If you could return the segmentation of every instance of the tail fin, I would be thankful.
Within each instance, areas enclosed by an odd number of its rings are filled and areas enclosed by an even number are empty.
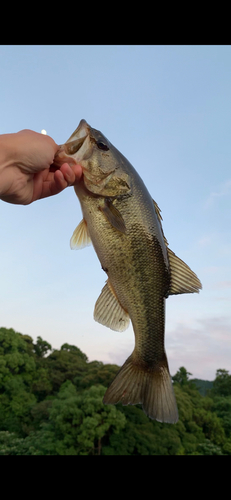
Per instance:
[[[142,403],[143,409],[147,416],[160,422],[172,423],[176,423],[178,419],[178,411],[171,379],[168,368],[167,359],[157,368],[146,370],[133,361],[133,353],[126,361],[107,390],[105,394],[103,402],[106,404],[115,404],[121,401],[123,405],[132,405]]]

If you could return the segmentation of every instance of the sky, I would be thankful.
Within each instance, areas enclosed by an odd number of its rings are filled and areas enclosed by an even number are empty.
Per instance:
[[[231,117],[231,46],[110,46],[42,46],[13,46],[0,46],[0,134],[17,132],[26,128],[40,132],[43,128],[59,145],[66,141],[83,118],[93,127],[101,131],[109,140],[134,165],[162,212],[164,233],[172,250],[192,268],[202,282],[203,288],[199,294],[187,294],[169,297],[166,302],[166,321],[165,342],[170,371],[173,376],[182,365],[195,377],[213,381],[217,369],[231,370],[231,178],[230,145]],[[94,305],[105,283],[105,275],[92,246],[76,251],[70,249],[70,239],[75,228],[82,218],[80,205],[73,188],[69,187],[59,195],[38,201],[28,206],[13,205],[0,201],[0,325],[31,336],[35,342],[39,335],[57,349],[66,342],[77,346],[91,359],[121,365],[134,349],[134,334],[131,326],[124,332],[115,332],[95,322],[93,318]]]

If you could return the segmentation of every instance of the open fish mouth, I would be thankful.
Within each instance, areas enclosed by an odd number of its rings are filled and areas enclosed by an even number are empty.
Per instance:
[[[81,148],[85,141],[85,140],[89,134],[90,130],[89,131],[89,126],[86,121],[82,119],[79,124],[77,128],[66,142],[65,145],[66,153],[72,155],[78,152]]]
[[[65,147],[66,153],[72,155],[78,152],[82,146],[86,138],[87,137],[82,137],[84,138],[81,138],[74,140],[69,143],[65,144]]]
[[[81,120],[77,128],[66,142],[65,144],[61,145],[56,153],[54,159],[54,163],[53,161],[55,167],[59,167],[65,162],[69,163],[71,166],[80,162],[86,154],[89,148],[90,143],[89,136],[90,131],[89,126],[85,120]]]

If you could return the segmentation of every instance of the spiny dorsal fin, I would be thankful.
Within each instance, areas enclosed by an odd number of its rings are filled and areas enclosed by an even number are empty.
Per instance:
[[[165,244],[167,245],[165,246],[168,246],[168,242],[164,234],[161,221],[163,220],[163,219],[161,215],[161,210],[158,205],[155,201],[154,199],[153,201],[154,205],[156,214],[160,223],[161,228]]]
[[[130,320],[129,316],[119,303],[117,298],[108,280],[104,286],[100,295],[96,302],[94,312],[94,319],[98,322],[105,326],[117,331],[123,331],[127,329],[129,325]]]
[[[91,239],[88,230],[86,221],[83,218],[82,220],[76,228],[71,238],[70,243],[71,249],[81,249],[91,244]]]
[[[160,220],[164,220],[163,219],[161,215],[161,210],[158,205],[155,201],[154,199],[153,201],[156,212],[157,215],[160,222],[162,221]]]
[[[195,273],[191,270],[187,264],[186,264],[179,258],[168,248],[167,249],[169,260],[171,276],[171,286],[169,291],[169,295],[178,294],[199,292],[202,287],[201,283]]]

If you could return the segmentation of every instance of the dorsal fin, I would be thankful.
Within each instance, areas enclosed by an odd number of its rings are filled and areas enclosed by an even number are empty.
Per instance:
[[[169,290],[168,295],[199,292],[202,286],[200,281],[196,275],[190,268],[187,264],[178,257],[175,254],[172,250],[168,248],[168,242],[164,235],[161,221],[163,220],[161,215],[161,211],[157,203],[153,200],[154,205],[156,214],[160,223],[161,228],[163,236],[167,249],[169,261],[171,276],[171,285]]]
[[[170,289],[168,295],[199,292],[202,287],[201,283],[195,273],[191,270],[187,264],[186,264],[179,258],[168,248],[167,249],[169,259],[171,278],[171,284]]]
[[[153,200],[155,211],[159,221],[163,236],[165,244],[167,245],[165,246],[168,246],[168,242],[165,236],[163,231],[162,222],[161,222],[163,219],[161,215],[161,210],[158,205],[155,201],[156,200]]]

